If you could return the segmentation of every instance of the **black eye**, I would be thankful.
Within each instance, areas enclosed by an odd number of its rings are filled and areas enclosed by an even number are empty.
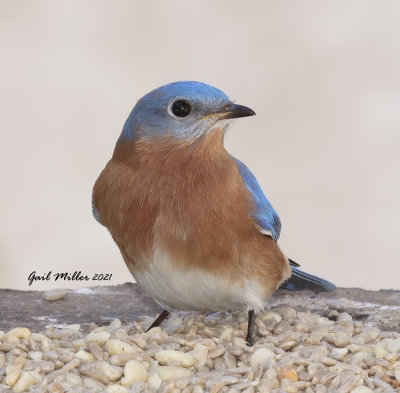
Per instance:
[[[183,118],[189,116],[189,115],[191,111],[191,107],[189,103],[187,101],[183,100],[178,100],[174,101],[171,107],[171,110],[174,115],[178,117]]]

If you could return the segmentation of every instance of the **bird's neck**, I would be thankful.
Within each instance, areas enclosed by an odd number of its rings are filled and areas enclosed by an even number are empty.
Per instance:
[[[210,133],[202,136],[194,140],[179,139],[169,136],[159,136],[150,138],[140,137],[133,140],[123,140],[118,142],[115,148],[112,161],[122,162],[127,165],[136,165],[140,162],[148,165],[157,164],[165,164],[172,167],[186,163],[196,162],[200,165],[205,162],[212,163],[216,163],[227,158],[228,154],[223,145],[225,128],[215,129]]]

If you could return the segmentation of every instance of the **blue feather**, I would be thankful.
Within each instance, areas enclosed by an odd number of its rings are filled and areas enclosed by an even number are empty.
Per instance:
[[[250,214],[261,228],[267,231],[271,231],[271,234],[274,241],[277,242],[279,238],[281,229],[281,223],[278,215],[266,197],[252,172],[239,160],[233,157],[245,185],[252,195],[254,206],[254,211],[250,213]]]
[[[101,224],[101,225],[105,225],[101,222],[100,216],[94,204],[94,201],[92,196],[92,213],[97,222]]]
[[[335,290],[336,286],[332,283],[326,280],[316,276],[302,271],[295,266],[291,265],[292,272],[292,276],[287,280],[281,284],[280,288],[292,291],[306,290],[310,290],[318,292],[327,292]]]
[[[250,214],[261,228],[267,231],[271,231],[272,238],[276,242],[278,241],[281,229],[281,223],[278,215],[263,193],[255,177],[249,169],[240,161],[234,158],[240,174],[247,188],[250,192],[252,196],[254,204],[254,209]],[[280,288],[293,291],[307,289],[315,291],[331,291],[336,289],[335,285],[319,277],[304,272],[297,268],[299,265],[295,262],[289,259],[292,272],[292,276],[282,284]]]

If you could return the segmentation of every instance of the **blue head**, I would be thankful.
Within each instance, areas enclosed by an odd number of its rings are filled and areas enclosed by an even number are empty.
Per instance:
[[[254,111],[244,106],[233,104],[223,92],[209,85],[200,82],[188,81],[182,81],[165,85],[154,90],[147,94],[139,100],[133,109],[124,126],[120,140],[133,139],[138,136],[150,137],[157,136],[169,136],[186,139],[194,139],[208,132],[222,120],[254,115]]]

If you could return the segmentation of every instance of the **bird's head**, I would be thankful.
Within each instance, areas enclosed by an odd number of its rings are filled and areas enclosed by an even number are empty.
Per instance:
[[[196,139],[219,126],[223,120],[255,115],[254,111],[247,107],[235,104],[229,100],[225,93],[205,83],[190,81],[181,81],[162,86],[148,93],[137,102],[125,124],[119,141],[133,139],[138,136],[146,137],[161,136],[169,136],[180,139]]]

